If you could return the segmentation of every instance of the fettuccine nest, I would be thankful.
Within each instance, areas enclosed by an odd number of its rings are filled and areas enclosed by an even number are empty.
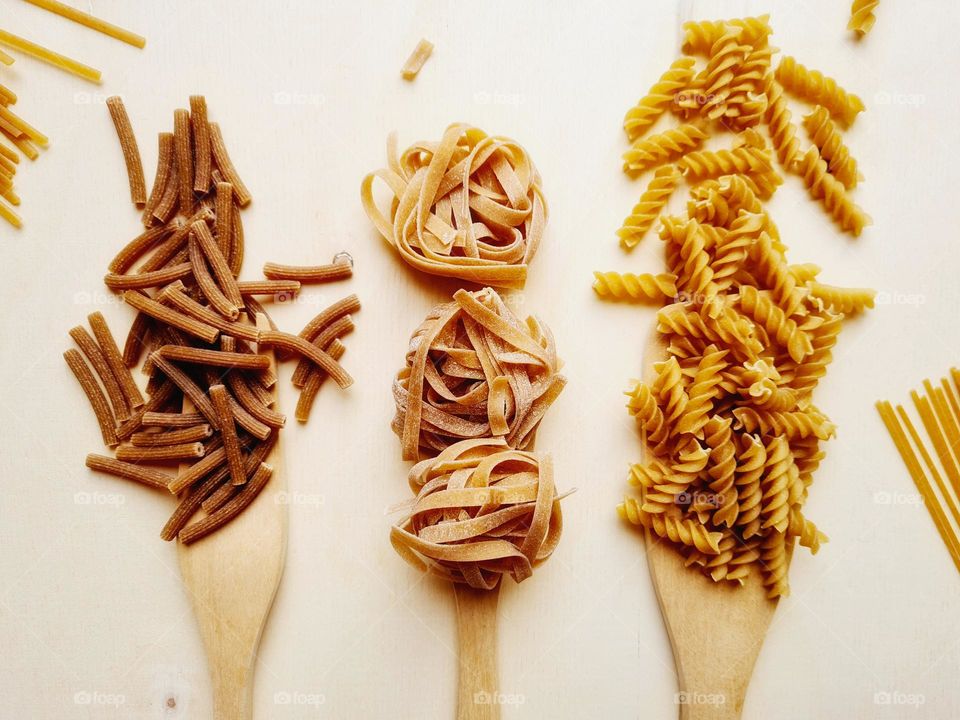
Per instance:
[[[461,289],[454,296],[454,301],[436,306],[412,336],[404,368],[398,373],[393,389],[397,411],[392,427],[401,438],[404,459],[417,460],[421,447],[427,455],[432,455],[461,440],[475,438],[503,438],[511,448],[522,450],[532,447],[536,430],[544,413],[561,392],[567,380],[558,373],[562,363],[557,356],[553,337],[548,328],[532,316],[524,322],[514,315],[494,290],[487,288],[473,293]]]
[[[541,178],[527,152],[512,139],[490,136],[478,129],[462,123],[450,125],[439,142],[417,142],[398,156],[395,135],[388,139],[388,167],[365,176],[360,190],[365,210],[383,237],[397,249],[404,261],[423,272],[487,285],[515,288],[524,286],[528,266],[540,243],[547,217],[547,209],[541,188]],[[376,176],[385,181],[394,196],[388,218],[379,210],[373,198],[372,185]]]

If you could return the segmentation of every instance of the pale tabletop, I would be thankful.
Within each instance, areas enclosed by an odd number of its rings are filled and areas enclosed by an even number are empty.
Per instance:
[[[102,69],[105,84],[96,87],[23,57],[0,78],[21,96],[16,109],[51,138],[51,148],[16,175],[26,226],[19,234],[0,226],[5,305],[0,316],[0,548],[0,716],[15,718],[207,718],[212,697],[202,645],[171,547],[157,537],[173,501],[85,469],[84,455],[103,450],[93,416],[61,357],[71,328],[99,309],[119,335],[133,317],[101,284],[107,261],[138,229],[105,97],[122,94],[152,179],[157,137],[192,93],[203,93],[255,201],[244,215],[247,243],[244,278],[257,278],[264,260],[318,265],[345,249],[357,260],[354,280],[305,291],[297,303],[275,309],[276,322],[294,333],[323,306],[354,291],[364,303],[342,362],[357,381],[346,393],[325,385],[308,426],[296,424],[289,365],[280,369],[291,530],[286,569],[263,640],[254,689],[255,718],[450,718],[456,705],[456,616],[452,592],[408,567],[389,547],[387,507],[410,496],[397,440],[390,430],[392,377],[402,362],[408,337],[430,307],[456,288],[415,274],[384,246],[362,211],[358,192],[362,175],[385,164],[385,137],[396,129],[401,147],[439,137],[450,122],[465,121],[521,141],[538,165],[552,214],[518,306],[540,315],[554,331],[570,384],[543,421],[537,448],[554,453],[558,488],[580,488],[564,502],[565,531],[555,555],[519,587],[508,581],[500,598],[499,645],[503,718],[671,718],[677,715],[675,672],[638,532],[618,521],[615,510],[640,447],[621,392],[636,377],[655,310],[599,303],[590,289],[592,269],[662,272],[662,247],[654,237],[624,257],[613,235],[644,186],[620,173],[623,114],[678,55],[680,21],[771,12],[776,47],[837,78],[869,107],[846,137],[866,177],[855,198],[876,220],[856,242],[840,233],[792,176],[768,206],[794,262],[818,262],[824,282],[876,287],[885,303],[845,328],[816,402],[840,427],[811,490],[806,512],[831,538],[815,558],[798,549],[791,573],[792,594],[777,609],[746,700],[744,718],[944,718],[960,716],[960,581],[872,405],[878,397],[906,401],[908,389],[960,362],[955,201],[960,136],[958,6],[932,0],[881,2],[872,34],[855,45],[846,30],[848,1],[532,3],[360,2],[74,2],[149,39],[141,52],[16,0],[2,0],[2,26]],[[415,83],[400,80],[400,67],[422,36],[437,46]]]

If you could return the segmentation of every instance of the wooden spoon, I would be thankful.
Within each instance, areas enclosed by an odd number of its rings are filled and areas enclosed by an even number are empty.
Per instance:
[[[680,720],[735,720],[740,718],[749,681],[769,625],[778,603],[767,599],[760,572],[751,573],[742,587],[713,582],[694,569],[684,567],[682,557],[671,543],[662,540],[648,529],[645,536],[649,569],[673,651],[677,670],[679,691],[676,697]],[[655,377],[654,363],[667,358],[667,350],[655,332],[644,354],[645,379],[650,385]],[[650,452],[644,447],[644,461]]]
[[[188,546],[178,543],[178,556],[184,584],[191,598],[209,663],[214,695],[214,719],[219,720],[250,720],[252,716],[252,697],[254,664],[261,636],[279,585],[285,563],[289,507],[282,499],[285,488],[282,461],[281,439],[279,437],[265,461],[274,468],[270,480],[250,506],[230,523],[204,538]],[[258,329],[268,329],[269,325],[264,315],[257,315]],[[273,350],[261,349],[260,353],[269,355],[274,373],[276,366]]]
[[[500,585],[491,590],[478,590],[461,583],[454,583],[457,614],[459,657],[457,720],[500,720],[498,671],[497,666],[497,613]]]

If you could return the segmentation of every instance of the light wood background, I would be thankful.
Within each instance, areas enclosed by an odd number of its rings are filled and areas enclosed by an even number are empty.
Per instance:
[[[948,718],[960,714],[956,683],[960,660],[960,583],[936,532],[871,405],[879,397],[906,401],[908,389],[960,362],[954,189],[958,175],[957,30],[960,9],[941,1],[881,2],[873,34],[856,46],[845,30],[849,4],[841,1],[534,3],[381,2],[82,2],[83,7],[148,36],[142,53],[15,0],[3,0],[1,25],[103,69],[105,82],[98,88],[24,58],[0,78],[22,96],[17,110],[52,137],[52,148],[17,174],[25,230],[0,229],[5,298],[0,318],[0,648],[0,716],[43,718],[207,718],[212,696],[199,637],[170,547],[157,537],[173,501],[85,470],[82,458],[101,447],[94,419],[61,358],[69,329],[99,308],[120,335],[133,317],[101,284],[107,260],[138,228],[117,143],[103,99],[123,94],[152,178],[157,137],[192,93],[204,93],[255,200],[246,215],[246,278],[258,277],[262,262],[321,263],[345,248],[357,259],[353,282],[311,290],[274,316],[284,328],[296,330],[324,305],[352,291],[365,303],[343,361],[357,381],[347,393],[326,386],[307,427],[293,422],[289,367],[282,373],[281,402],[290,415],[286,464],[292,504],[287,570],[265,635],[254,694],[258,718],[451,718],[456,676],[453,594],[405,565],[389,547],[387,506],[409,496],[397,441],[390,431],[390,385],[413,327],[454,285],[415,275],[378,238],[359,205],[359,179],[383,163],[387,132],[398,130],[401,145],[438,137],[449,122],[466,121],[522,141],[540,167],[551,210],[546,237],[518,306],[541,315],[555,332],[571,383],[543,422],[537,447],[554,453],[559,487],[580,489],[564,503],[566,530],[555,556],[522,586],[506,585],[500,605],[500,646],[505,718],[668,718],[676,715],[674,669],[637,533],[618,522],[614,510],[639,447],[620,392],[635,375],[654,310],[599,304],[590,291],[592,269],[660,271],[663,251],[654,238],[626,258],[613,233],[643,188],[620,173],[621,117],[678,54],[680,20],[771,12],[776,47],[838,78],[869,105],[847,138],[867,178],[855,196],[877,221],[857,242],[840,234],[792,176],[769,206],[795,261],[817,261],[827,282],[877,287],[887,302],[845,330],[817,400],[841,428],[812,489],[807,512],[832,539],[815,559],[798,550],[791,574],[793,595],[782,602],[757,665],[744,717]],[[437,47],[415,84],[400,81],[399,68],[421,35]]]

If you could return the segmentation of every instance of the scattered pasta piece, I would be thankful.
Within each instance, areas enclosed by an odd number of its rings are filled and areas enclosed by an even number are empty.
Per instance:
[[[122,99],[118,96],[109,97],[106,103],[119,138],[129,180],[131,199],[137,208],[143,208],[147,202],[144,175],[138,146],[125,108]]]
[[[394,135],[388,141],[388,167],[366,175],[361,185],[361,197],[365,211],[383,238],[396,248],[405,262],[425,273],[501,287],[518,288],[524,285],[528,265],[537,251],[547,219],[547,209],[541,188],[541,179],[527,152],[513,140],[492,136],[466,124],[452,124],[437,143],[419,142],[398,155]],[[395,198],[388,217],[381,212],[373,197],[373,182],[377,177],[384,181]]]
[[[776,70],[776,80],[788,91],[807,101],[824,106],[839,122],[848,127],[853,123],[859,113],[865,109],[863,102],[858,96],[847,92],[833,79],[816,70],[812,70],[799,63],[793,57],[787,56],[782,58]]]
[[[60,69],[69,72],[93,83],[100,84],[101,80],[101,72],[77,61],[47,49],[35,43],[0,29],[0,44],[7,46],[24,53]]]
[[[847,28],[855,33],[857,38],[861,38],[871,30],[875,23],[876,18],[874,12],[879,3],[879,0],[853,0],[851,7],[851,16]]]
[[[434,45],[425,39],[421,39],[405,63],[401,71],[401,75],[404,80],[411,81],[415,79],[425,63],[432,53]]]
[[[666,299],[675,297],[677,293],[676,282],[676,276],[668,273],[658,275],[609,272],[604,273],[595,272],[594,290],[600,298],[636,302],[641,302],[663,303]]]
[[[62,3],[55,0],[26,0],[30,3],[104,34],[141,49],[145,46],[146,41],[143,37]]]
[[[844,185],[847,190],[853,190],[861,178],[857,167],[857,163],[844,143],[840,133],[835,124],[830,118],[829,113],[823,106],[818,105],[810,114],[804,117],[803,124],[806,129],[811,140],[819,150],[821,158],[828,163],[828,168],[831,174]]]
[[[681,174],[675,165],[667,165],[657,169],[650,183],[629,215],[624,221],[621,228],[617,231],[621,246],[626,250],[633,249],[642,239],[656,220],[678,185]]]
[[[264,264],[263,271],[264,276],[272,280],[288,280],[297,281],[304,284],[332,282],[352,277],[352,262],[339,260],[331,264],[318,266],[299,266],[283,265],[270,262]]]

